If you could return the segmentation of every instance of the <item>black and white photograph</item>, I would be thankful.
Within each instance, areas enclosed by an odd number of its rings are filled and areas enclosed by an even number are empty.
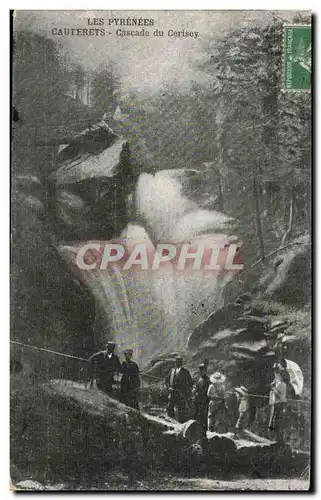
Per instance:
[[[188,492],[219,491],[310,491],[311,485],[312,373],[312,291],[311,287],[312,193],[312,16],[309,10],[15,10],[11,12],[11,244],[10,275],[10,490],[15,491]]]

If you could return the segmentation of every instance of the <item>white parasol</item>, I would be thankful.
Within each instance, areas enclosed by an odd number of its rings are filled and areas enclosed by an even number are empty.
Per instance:
[[[286,368],[289,374],[290,378],[290,382],[295,392],[296,396],[298,396],[302,393],[303,387],[303,374],[298,364],[294,362],[287,359],[286,360]]]

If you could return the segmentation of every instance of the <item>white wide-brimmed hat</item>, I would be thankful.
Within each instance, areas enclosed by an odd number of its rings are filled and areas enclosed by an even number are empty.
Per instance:
[[[210,376],[210,382],[213,384],[221,383],[225,382],[226,378],[223,374],[219,372],[216,372]]]
[[[243,396],[247,396],[248,394],[248,389],[246,387],[242,386],[235,388],[234,391],[239,393],[239,394]]]

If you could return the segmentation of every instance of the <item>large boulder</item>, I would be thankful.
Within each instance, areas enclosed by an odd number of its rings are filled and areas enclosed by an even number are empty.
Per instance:
[[[285,357],[299,364],[303,372],[305,380],[305,387],[309,388],[310,374],[310,336],[311,321],[309,307],[301,310],[292,309],[279,303],[256,299],[251,299],[248,294],[244,294],[232,303],[213,313],[195,329],[189,339],[188,348],[195,367],[205,359],[209,359],[209,371],[223,370],[228,376],[229,382],[233,385],[243,385],[256,394],[268,395],[273,376],[273,366],[276,358],[273,347],[278,339],[282,339],[282,348]],[[260,404],[260,397],[256,402]]]
[[[12,192],[13,202],[12,225],[12,274],[11,278],[12,292],[12,339],[36,346],[76,356],[87,357],[101,346],[101,335],[104,340],[110,336],[108,317],[101,323],[97,304],[91,290],[77,278],[59,251],[59,242],[79,237],[86,238],[97,236],[109,237],[119,234],[128,221],[127,198],[132,188],[131,179],[135,185],[135,176],[131,168],[127,143],[115,135],[105,123],[101,122],[71,138],[69,143],[61,148],[56,160],[60,166],[50,178],[42,180],[32,175],[20,175],[13,178]],[[71,359],[41,353],[15,344],[12,350],[13,361],[27,359],[33,370],[46,376],[66,376],[70,378],[79,378],[80,364]],[[100,330],[100,338],[96,338],[96,332]]]
[[[20,471],[20,480],[22,471],[27,475],[26,479],[41,481],[65,480],[84,476],[101,477],[104,472],[117,467],[127,469],[134,467],[136,473],[152,464],[163,464],[167,456],[172,455],[179,456],[181,451],[199,440],[201,433],[200,425],[194,420],[180,424],[170,418],[164,419],[139,412],[126,406],[95,388],[87,389],[84,385],[64,380],[53,380],[44,384],[21,373],[11,375],[11,456],[14,467],[12,473],[16,477],[16,469]]]
[[[240,299],[229,303],[209,315],[207,319],[198,325],[191,334],[188,340],[188,348],[193,350],[195,347],[199,346],[202,341],[209,339],[209,331],[211,336],[224,329],[233,328],[237,328],[239,325],[236,320],[241,316],[245,309],[246,305],[251,298],[245,293]]]
[[[58,168],[51,177],[52,203],[51,209],[55,214],[59,237],[65,239],[110,238],[120,233],[129,220],[127,206],[129,196],[133,193],[138,174],[131,161],[128,142],[116,135],[103,120],[102,121],[74,137],[69,144],[64,145],[57,157]]]
[[[214,474],[223,470],[253,472],[253,468],[260,474],[267,474],[271,463],[283,462],[284,470],[288,470],[285,459],[293,466],[290,448],[246,431],[241,438],[236,438],[232,433],[220,434],[209,432],[204,442],[200,425],[194,419],[181,424],[167,417],[159,417],[132,409],[94,388],[86,389],[84,385],[66,380],[54,380],[44,383],[20,372],[13,375],[11,380],[11,477],[13,485],[18,489],[60,489],[55,484],[61,482],[65,484],[104,484],[104,477],[116,470],[121,470],[137,477],[151,469],[182,473],[199,473]]]

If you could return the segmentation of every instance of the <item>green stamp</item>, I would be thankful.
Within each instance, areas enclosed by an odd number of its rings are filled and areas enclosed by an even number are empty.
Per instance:
[[[311,89],[312,44],[311,25],[284,25],[284,88],[288,91],[310,91]]]

